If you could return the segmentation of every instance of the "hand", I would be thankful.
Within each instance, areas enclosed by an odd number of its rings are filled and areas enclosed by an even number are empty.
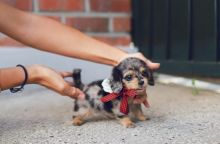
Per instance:
[[[72,98],[80,99],[84,99],[85,96],[83,92],[79,89],[71,86],[70,82],[65,81],[64,78],[67,77],[71,77],[72,75],[72,73],[68,72],[57,72],[54,70],[50,68],[44,66],[38,65],[34,65],[32,66],[28,66],[27,69],[29,77],[28,82],[28,83],[37,84],[41,85],[59,93],[60,94],[64,96],[68,96]]]
[[[160,67],[160,63],[154,63],[146,58],[142,53],[138,52],[139,53],[132,53],[127,55],[120,60],[121,61],[127,58],[132,57],[140,59],[144,61],[150,69],[155,70],[159,68]]]

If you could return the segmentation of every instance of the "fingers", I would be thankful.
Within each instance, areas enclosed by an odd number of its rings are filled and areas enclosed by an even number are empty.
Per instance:
[[[73,84],[75,83],[65,80],[65,82],[69,84],[71,86],[75,85]]]
[[[71,98],[80,99],[82,100],[85,99],[85,95],[80,89],[73,87],[69,85],[66,85],[64,89],[62,91],[62,95],[65,95],[71,97]]]
[[[85,98],[85,95],[80,89],[73,87],[72,88],[73,82],[65,81],[65,83],[63,87],[61,88],[60,93],[63,95],[68,96],[75,99],[81,99],[81,100]],[[73,73],[71,72],[59,72],[59,73],[63,78],[68,77],[72,77]]]
[[[133,55],[133,56],[142,60],[145,61],[145,62],[150,69],[155,70],[159,68],[160,66],[160,64],[158,63],[154,63],[146,58],[142,53],[136,53],[134,54]]]
[[[73,73],[69,72],[59,72],[60,75],[64,78],[68,77],[72,77],[73,75]],[[65,82],[72,86],[74,85],[74,83],[69,81],[65,80]]]
[[[63,77],[72,77],[73,73],[71,72],[59,72],[59,74]]]
[[[149,68],[153,70],[155,70],[159,68],[160,67],[160,63],[154,63],[149,60],[146,62],[146,63]]]
[[[120,60],[120,62],[125,59],[131,57],[137,58],[143,60],[147,65],[150,69],[155,70],[159,68],[160,66],[160,64],[158,63],[154,63],[146,58],[142,53],[138,52],[139,53],[135,53],[129,54],[125,57]]]
[[[68,96],[72,98],[83,99],[85,98],[85,94],[79,89],[74,87],[72,87],[72,83],[66,82],[64,79],[64,77],[68,77],[73,75],[72,74],[71,72],[58,72],[50,68],[44,67],[40,67],[40,71],[39,69],[41,75],[34,81],[33,82],[33,83],[41,85],[50,89],[61,94],[61,95]]]

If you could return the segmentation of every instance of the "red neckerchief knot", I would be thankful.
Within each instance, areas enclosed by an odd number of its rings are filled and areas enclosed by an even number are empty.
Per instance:
[[[105,96],[100,99],[103,102],[108,102],[114,99],[115,99],[120,96],[122,97],[121,100],[120,108],[120,112],[121,112],[127,115],[129,112],[128,101],[128,97],[136,98],[134,97],[138,95],[137,94],[136,90],[132,89],[124,89],[119,93],[111,93]],[[149,105],[146,99],[144,102],[143,102],[145,106],[148,106]]]

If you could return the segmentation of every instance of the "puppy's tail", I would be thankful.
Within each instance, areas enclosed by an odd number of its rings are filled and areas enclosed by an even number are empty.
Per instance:
[[[81,80],[81,69],[74,69],[73,72],[73,77],[72,75],[73,78],[74,86],[80,89],[81,90],[83,90],[84,86],[84,85]]]

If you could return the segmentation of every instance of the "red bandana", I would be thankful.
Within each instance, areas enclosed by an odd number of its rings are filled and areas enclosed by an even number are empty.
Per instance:
[[[105,96],[100,99],[103,102],[108,102],[120,96],[122,96],[120,107],[120,112],[121,112],[127,115],[129,112],[128,101],[128,97],[130,97],[135,98],[133,97],[137,96],[136,90],[130,89],[124,89],[119,93],[111,93]],[[149,107],[149,105],[146,99],[143,103],[146,107]]]

